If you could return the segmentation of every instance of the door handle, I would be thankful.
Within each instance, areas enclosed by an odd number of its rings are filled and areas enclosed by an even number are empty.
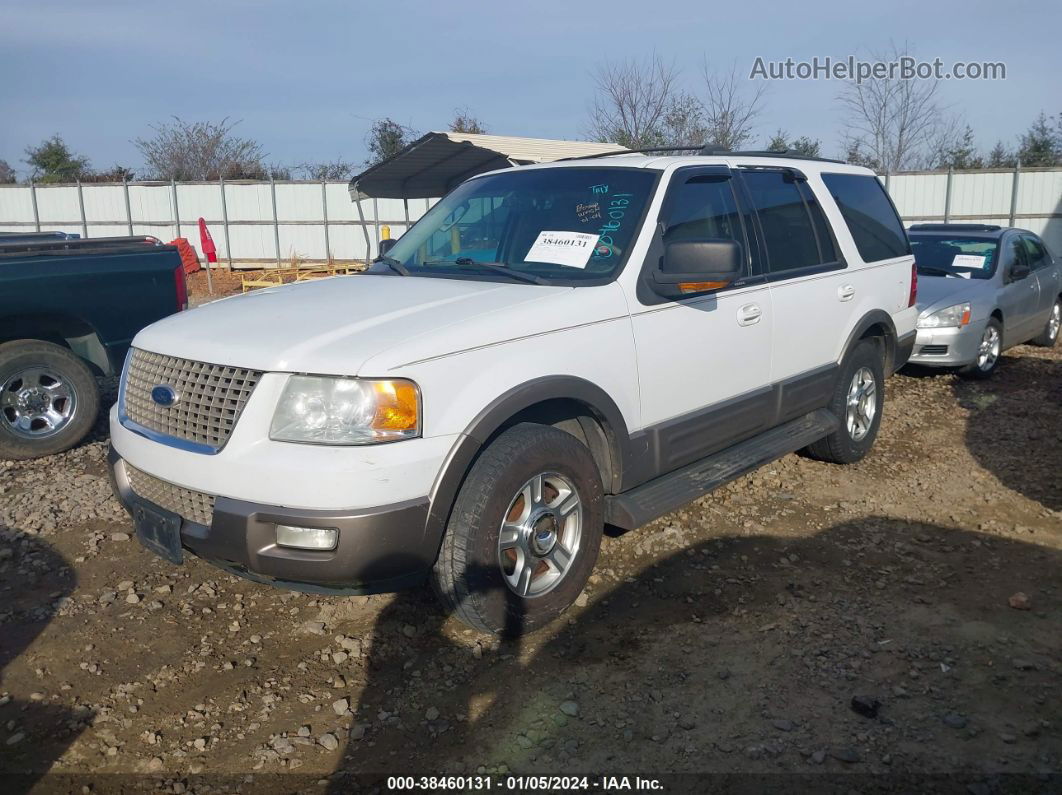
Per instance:
[[[837,293],[840,301],[848,301],[852,299],[856,292],[855,287],[850,284],[846,284],[839,287]]]
[[[739,307],[737,319],[740,326],[748,326],[757,323],[760,319],[762,315],[762,309],[756,304],[752,303]]]

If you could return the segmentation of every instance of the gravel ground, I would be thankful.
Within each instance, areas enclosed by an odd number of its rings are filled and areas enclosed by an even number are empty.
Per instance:
[[[343,789],[343,773],[833,773],[839,776],[771,779],[773,786],[839,781],[841,789],[924,789],[927,774],[938,788],[980,793],[1062,790],[1062,352],[1023,347],[1010,351],[992,382],[968,382],[949,374],[902,374],[890,380],[883,430],[872,456],[855,466],[838,468],[791,455],[639,531],[605,539],[597,573],[566,619],[518,643],[485,638],[442,616],[426,591],[346,599],[278,591],[234,578],[194,559],[175,568],[140,548],[106,482],[104,420],[88,443],[66,454],[34,462],[0,462],[0,774],[48,771],[87,775],[96,793],[134,784],[171,791]],[[60,780],[50,776],[36,785],[46,791]]]

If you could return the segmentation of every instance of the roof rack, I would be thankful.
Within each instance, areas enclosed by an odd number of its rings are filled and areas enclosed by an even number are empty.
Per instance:
[[[909,229],[913,231],[980,231],[989,232],[1000,231],[1003,227],[997,225],[968,223],[970,224],[958,223],[922,223],[910,225]]]
[[[752,157],[773,157],[844,164],[844,161],[834,159],[815,157],[801,154],[791,149],[774,151],[760,150],[730,150],[710,145],[680,145],[619,150],[563,159],[570,160],[595,159],[626,154],[644,154],[682,152],[692,152],[698,155],[709,156]]]

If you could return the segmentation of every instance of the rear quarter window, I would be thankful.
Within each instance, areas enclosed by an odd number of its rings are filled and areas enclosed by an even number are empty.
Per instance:
[[[910,254],[910,246],[900,218],[878,179],[874,176],[854,174],[822,174],[823,181],[836,203],[851,233],[860,256],[866,262],[873,262]]]

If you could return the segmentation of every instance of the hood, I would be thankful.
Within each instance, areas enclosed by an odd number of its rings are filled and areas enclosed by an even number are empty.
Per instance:
[[[304,282],[247,293],[207,304],[162,320],[139,332],[132,345],[153,352],[195,360],[268,371],[348,375],[358,375],[364,362],[392,349],[396,355],[384,359],[394,364],[491,344],[561,326],[570,314],[543,306],[573,293],[594,289],[435,278],[359,274]],[[461,326],[475,325],[475,336],[466,336]]]
[[[951,277],[935,276],[919,273],[918,283],[917,307],[920,314],[927,311],[935,311],[958,303],[977,301],[995,290],[992,279],[970,279]]]

